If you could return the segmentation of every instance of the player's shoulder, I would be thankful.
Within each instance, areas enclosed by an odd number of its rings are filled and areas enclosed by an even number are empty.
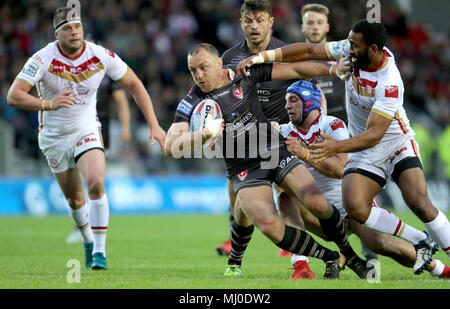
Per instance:
[[[272,36],[270,41],[269,43],[268,50],[277,48],[282,47],[288,44],[285,43],[285,42]]]
[[[293,122],[291,122],[284,124],[280,124],[279,128],[280,132],[281,135],[286,138],[289,135],[294,131],[295,132],[297,132],[296,127],[291,123]]]
[[[190,88],[190,89],[184,98],[179,102],[177,106],[176,113],[181,116],[188,119],[190,116],[193,110],[204,98],[204,97],[200,89],[195,85]]]
[[[248,52],[246,48],[245,41],[242,41],[224,52],[221,57],[224,63],[224,64],[228,64],[232,60],[240,56],[243,60],[244,59],[249,56]]]
[[[57,41],[55,41],[49,43],[34,53],[30,58],[43,64],[53,59],[58,47],[57,46]]]
[[[106,59],[110,58],[113,59],[117,57],[117,54],[113,51],[99,44],[97,44],[93,42],[85,41],[86,47],[89,50],[96,56],[103,59],[106,58]]]

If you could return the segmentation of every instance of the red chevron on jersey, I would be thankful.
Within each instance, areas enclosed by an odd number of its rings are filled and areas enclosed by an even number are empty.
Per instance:
[[[97,65],[101,61],[96,57],[95,56],[81,64],[75,67],[73,66],[68,65],[62,62],[55,59],[53,59],[51,63],[52,67],[50,69],[52,73],[60,73],[67,72],[71,74],[77,75],[82,73],[86,71],[94,71],[98,70]]]

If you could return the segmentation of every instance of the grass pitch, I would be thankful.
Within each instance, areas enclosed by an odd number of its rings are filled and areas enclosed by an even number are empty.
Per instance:
[[[81,243],[75,244],[66,244],[65,239],[72,229],[72,220],[68,217],[56,217],[38,218],[22,217],[0,218],[0,287],[12,289],[141,289],[426,289],[450,289],[450,280],[435,279],[426,272],[419,276],[415,276],[411,269],[401,266],[389,258],[380,257],[381,267],[381,283],[371,283],[360,279],[349,269],[342,271],[340,280],[326,281],[322,279],[324,264],[321,260],[311,259],[310,267],[316,273],[316,280],[288,280],[292,273],[290,259],[276,257],[279,249],[255,229],[252,240],[247,250],[242,266],[243,276],[239,278],[227,278],[223,276],[227,258],[218,256],[214,248],[222,241],[228,238],[228,220],[226,215],[214,216],[111,216],[107,241],[107,258],[110,269],[106,271],[92,271],[84,267],[84,254]],[[69,283],[66,277],[72,268],[66,265],[70,259],[79,260],[81,265],[80,283]],[[410,213],[403,213],[399,216],[410,224],[422,230],[424,225]],[[359,239],[352,234],[350,240],[356,252],[361,252]],[[449,265],[449,258],[441,251],[434,256]],[[322,242],[330,248],[336,249],[335,244]]]

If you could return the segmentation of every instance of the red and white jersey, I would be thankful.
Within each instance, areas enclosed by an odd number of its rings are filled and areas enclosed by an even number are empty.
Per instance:
[[[26,82],[32,86],[36,86],[41,99],[52,100],[58,95],[71,90],[78,103],[71,107],[52,111],[39,111],[39,130],[50,136],[69,134],[80,130],[97,121],[96,101],[98,88],[105,74],[115,81],[123,78],[127,71],[128,67],[115,53],[103,47],[90,42],[84,42],[81,54],[76,57],[71,57],[65,54],[59,47],[56,40],[34,54],[27,62],[17,78]]]
[[[280,126],[280,133],[285,137],[290,135],[297,138],[301,142],[309,146],[311,144],[315,142],[319,142],[323,140],[320,134],[322,132],[330,136],[336,140],[344,140],[349,138],[348,131],[344,122],[336,117],[320,114],[313,123],[308,131],[304,131],[300,128],[299,128],[291,122]],[[321,191],[324,195],[332,204],[336,206],[342,215],[345,214],[345,210],[343,209],[342,202],[341,180],[327,177],[320,173],[305,162],[303,162],[317,183]]]
[[[403,106],[404,85],[392,52],[385,47],[384,50],[384,56],[379,66],[374,70],[353,70],[351,77],[345,82],[346,92],[346,106],[349,122],[348,124],[350,136],[354,136],[365,131],[369,115],[372,111],[392,121],[386,133],[381,140],[380,144],[401,138],[403,139],[412,138],[415,134],[410,125]],[[350,57],[350,43],[347,39],[341,41],[325,43],[325,48],[330,59],[340,59],[341,55]]]

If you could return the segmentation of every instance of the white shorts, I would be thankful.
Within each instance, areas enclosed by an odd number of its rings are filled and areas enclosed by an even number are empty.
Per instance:
[[[38,138],[39,146],[42,151],[53,174],[64,172],[70,168],[74,168],[78,165],[76,163],[80,156],[87,151],[93,149],[100,149],[104,151],[104,148],[99,125],[95,123],[83,130],[73,134],[58,136],[53,136],[45,132],[45,130],[40,132]]]
[[[419,147],[414,139],[403,139],[397,142],[393,141],[388,143],[379,144],[369,149],[354,153],[350,153],[344,170],[344,176],[347,174],[356,172],[364,175],[376,181],[383,187],[390,178],[394,179],[397,183],[399,174],[405,169],[413,167],[418,167],[422,168],[419,151]],[[411,158],[410,163],[406,164],[397,164],[407,158]]]

